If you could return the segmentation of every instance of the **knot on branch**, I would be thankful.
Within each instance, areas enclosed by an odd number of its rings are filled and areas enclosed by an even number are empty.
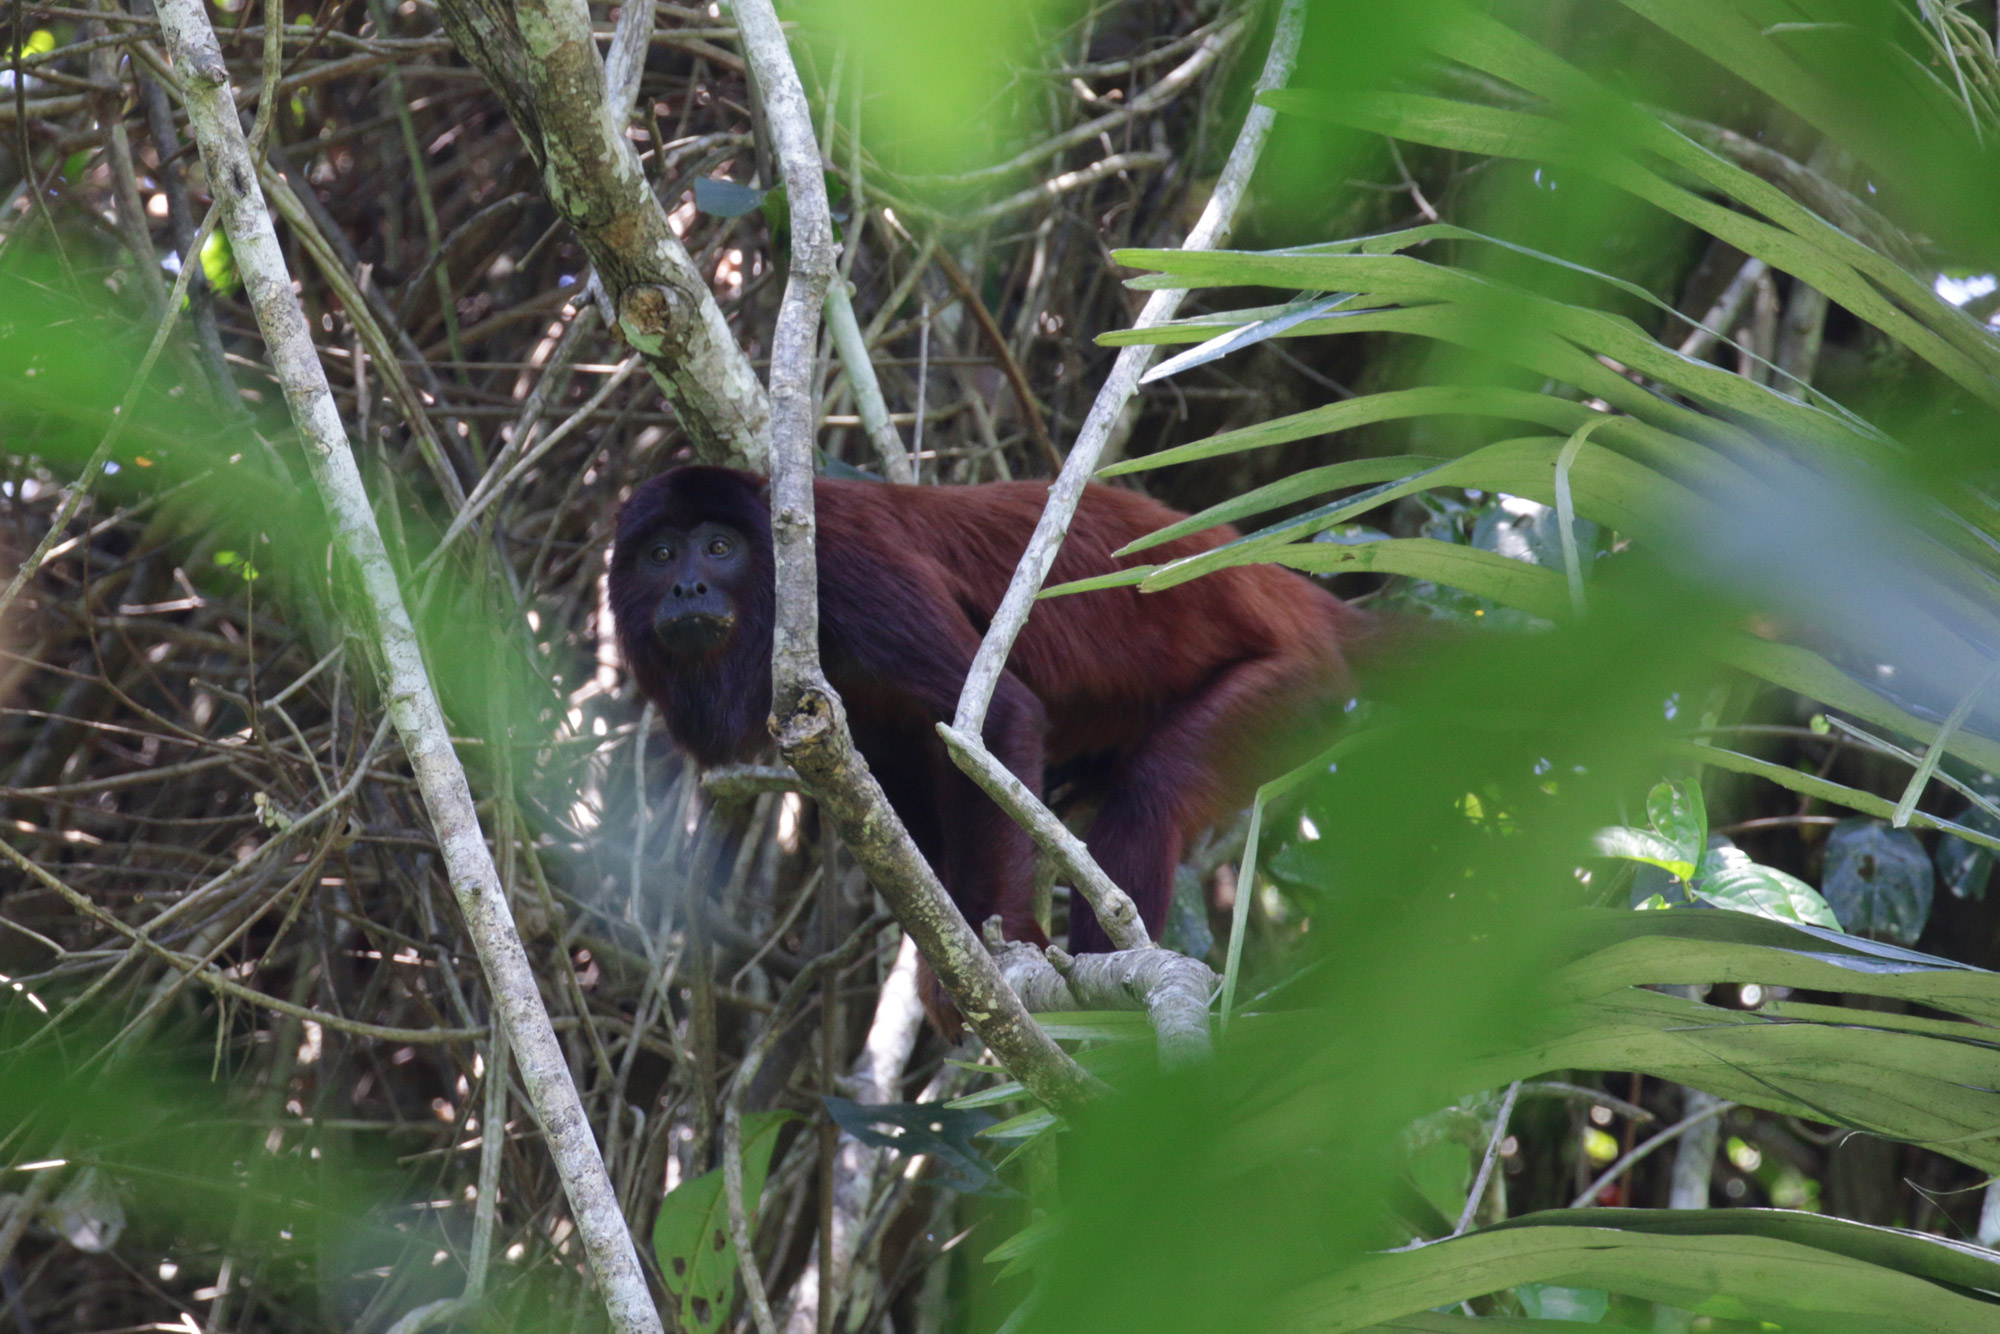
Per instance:
[[[694,317],[694,306],[684,294],[667,284],[635,284],[620,291],[617,307],[620,330],[634,348],[652,358],[665,357],[680,360],[686,354],[690,327]]]
[[[211,45],[202,45],[193,50],[188,56],[185,71],[182,76],[184,83],[197,84],[209,90],[225,86],[229,80],[227,65],[219,49]]]
[[[789,703],[774,704],[769,726],[782,754],[800,774],[826,773],[839,763],[840,713],[837,699],[823,686],[806,684]]]

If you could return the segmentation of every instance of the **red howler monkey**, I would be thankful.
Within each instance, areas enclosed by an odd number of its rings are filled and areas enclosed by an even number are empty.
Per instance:
[[[1059,773],[1077,797],[1097,805],[1086,841],[1099,866],[1134,900],[1150,933],[1160,932],[1185,840],[1247,802],[1255,782],[1271,775],[1271,754],[1350,688],[1343,647],[1370,633],[1371,619],[1298,574],[1272,565],[1231,567],[1153,595],[1125,586],[1050,600],[1034,607],[995,691],[983,733],[987,747],[1035,793]],[[951,718],[974,654],[1047,500],[1046,482],[920,487],[821,479],[815,482],[821,647],[825,674],[843,698],[855,741],[917,844],[974,927],[997,912],[1010,938],[1044,942],[1032,913],[1033,848],[1027,836],[951,762],[934,725]],[[610,601],[626,661],[678,745],[703,766],[748,760],[767,743],[774,572],[766,481],[752,473],[687,465],[644,482],[620,511],[610,574]],[[1119,570],[1115,550],[1184,516],[1134,491],[1088,487],[1051,574],[1058,583]],[[1101,953],[1111,945],[1086,901],[1071,898],[1070,950]],[[1148,559],[1172,559],[1208,549],[1236,535],[1221,526],[1159,547]]]

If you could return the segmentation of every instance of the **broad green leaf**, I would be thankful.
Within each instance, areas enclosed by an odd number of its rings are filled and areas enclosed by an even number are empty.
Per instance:
[[[947,1101],[946,1106],[953,1109],[978,1109],[1027,1099],[1028,1095],[1024,1085],[1018,1081],[1009,1079],[1001,1081],[990,1088]]]
[[[1127,544],[1114,554],[1126,556],[1254,514],[1282,507],[1345,487],[1394,481],[1442,465],[1446,460],[1417,456],[1398,455],[1354,460],[1302,471],[1215,505]]]
[[[1465,487],[1522,496],[1547,504],[1554,501],[1555,468],[1566,440],[1550,436],[1536,436],[1498,442],[1201,552],[1167,562],[1145,578],[1142,588],[1153,592],[1228,566],[1274,560],[1306,569],[1321,556],[1301,557],[1296,547],[1286,547],[1401,497],[1437,487]],[[1671,541],[1708,512],[1704,502],[1682,486],[1617,453],[1592,444],[1583,447],[1570,468],[1570,483],[1578,513],[1617,531]]]
[[[1473,1161],[1466,1145],[1453,1138],[1444,1138],[1411,1152],[1406,1166],[1411,1178],[1421,1194],[1448,1220],[1454,1220],[1463,1212],[1473,1167]]]
[[[1679,354],[1621,315],[1558,301],[1514,285],[1407,256],[1332,252],[1322,247],[1311,251],[1119,251],[1121,263],[1158,268],[1180,285],[1211,287],[1239,286],[1328,287],[1359,291],[1365,300],[1415,309],[1302,322],[1285,335],[1364,329],[1388,316],[1444,307],[1472,320],[1454,331],[1495,349],[1534,330],[1672,385],[1694,399],[1787,438],[1878,458],[1884,442],[1846,417],[1798,401],[1716,365]],[[1635,396],[1621,391],[1613,404],[1666,426],[1673,416],[1656,406],[1640,411]],[[1719,231],[1737,231],[1739,215],[1689,196],[1704,218],[1713,212]],[[1714,431],[1717,419],[1696,414],[1687,431],[1699,438]],[[1784,244],[1801,245],[1793,236],[1765,227]]]
[[[1573,119],[1683,170],[1698,181],[1803,238],[1835,260],[1865,275],[1901,308],[1917,316],[1991,376],[2000,374],[2000,351],[1989,333],[1963,312],[1937,300],[1928,283],[1909,272],[1893,256],[1850,235],[1769,182],[1727,160],[1644,109],[1612,93],[1583,72],[1486,15],[1463,7],[1452,22],[1428,29],[1438,53],[1505,80],[1563,107]],[[1760,59],[1773,48],[1760,31],[1760,46],[1742,51],[1724,42],[1709,54]],[[1865,203],[1850,197],[1850,212],[1858,216],[1873,213]],[[1686,4],[1655,11],[1652,16],[1689,12]],[[1695,45],[1704,51],[1715,30],[1706,28]],[[1741,24],[1726,8],[1715,12],[1728,23]],[[1772,85],[1764,89],[1783,100]]]
[[[1560,1320],[1500,1317],[1471,1317],[1456,1312],[1424,1311],[1381,1322],[1369,1327],[1368,1334],[1576,1334],[1574,1322]]]
[[[1702,860],[1699,875],[1691,887],[1695,895],[1714,906],[1782,921],[1797,922],[1839,930],[1843,924],[1822,896],[1803,881],[1775,868],[1758,864],[1739,848],[1724,847],[1708,850]]]
[[[1907,829],[1894,829],[1876,820],[1852,819],[1842,821],[1828,837],[1821,891],[1848,931],[1873,935],[1906,945],[1915,943],[1930,915],[1934,885],[1931,862],[1922,846]]]
[[[1966,1016],[1986,1027],[2000,1026],[2000,974],[1862,937],[1734,913],[1680,910],[1645,915],[1613,910],[1591,910],[1574,915],[1577,960],[1565,966],[1556,983],[1559,995],[1578,998],[1601,997],[1632,986],[1757,982],[1808,990],[1920,1000],[1938,1009]],[[1958,1029],[1970,1037],[1980,1031],[1968,1023]],[[1886,1016],[1869,1013],[1868,1023],[1882,1022]]]
[[[1441,303],[1409,309],[1386,309],[1337,321],[1311,320],[1286,332],[1286,338],[1331,333],[1402,333],[1464,346],[1564,384],[1662,430],[1724,445],[1747,458],[1767,457],[1771,450],[1759,437],[1724,420],[1654,395],[1598,360],[1595,353],[1553,333],[1516,310],[1475,309],[1456,303]],[[1138,329],[1111,331],[1098,337],[1099,345],[1170,344],[1200,340],[1268,311],[1244,311],[1225,316],[1205,316]],[[1683,369],[1691,371],[1698,364],[1674,354]],[[1742,391],[1723,387],[1733,397]],[[1722,376],[1742,384],[1740,377]]]
[[[1283,110],[1308,112],[1317,107],[1338,107],[1338,119],[1355,127],[1437,147],[1497,156],[1522,158],[1586,172],[1695,225],[1827,293],[1991,403],[2000,403],[2000,387],[1982,365],[1887,299],[1859,273],[1792,232],[1726,208],[1677,185],[1611,146],[1597,133],[1532,114],[1412,94],[1390,93],[1330,99],[1295,92],[1267,95],[1263,100]]]
[[[726,219],[738,217],[760,208],[768,192],[725,179],[703,176],[696,179],[693,192],[696,208],[703,213]]]
[[[822,1095],[822,1101],[835,1123],[846,1133],[870,1147],[892,1149],[906,1156],[927,1155],[942,1168],[942,1180],[952,1188],[967,1193],[1010,1194],[972,1138],[993,1128],[995,1118],[986,1112],[929,1103],[864,1104],[832,1095]]]
[[[1440,415],[1468,415],[1522,421],[1549,428],[1565,436],[1606,415],[1584,404],[1544,394],[1489,386],[1442,385],[1364,395],[1228,431],[1200,441],[1116,463],[1100,470],[1100,476],[1113,476],[1206,459],[1389,421]],[[1695,438],[1671,433],[1631,416],[1604,419],[1592,438],[1658,470],[1692,484],[1724,485],[1744,479],[1741,469]],[[1411,456],[1412,470],[1432,461]]]
[[[1329,314],[1352,298],[1352,293],[1326,294],[1316,292],[1303,294],[1289,303],[1279,315],[1231,330],[1199,346],[1161,361],[1141,376],[1140,385],[1147,385],[1219,359],[1234,352],[1281,334],[1287,329],[1306,320]]]
[[[235,262],[232,248],[223,230],[219,227],[209,233],[201,248],[199,259],[205,278],[216,293],[226,297],[235,294],[241,286],[241,278]]]
[[[1996,859],[1994,851],[1948,834],[1940,838],[1933,851],[1933,861],[1939,876],[1956,898],[1983,899]],[[1968,806],[1957,822],[1992,836],[2000,836],[2000,818],[1980,806]]]
[[[1128,1041],[1153,1038],[1153,1029],[1142,1011],[1127,1011],[1067,1011],[1037,1015],[1037,1022],[1054,1038],[1094,1041]]]
[[[1109,588],[1136,586],[1159,567],[1154,565],[1136,565],[1110,574],[1072,581],[1044,588],[1037,596],[1043,598],[1066,596]]]
[[[1045,1109],[1037,1108],[989,1126],[978,1132],[983,1138],[998,1140],[1014,1140],[1031,1138],[1062,1123],[1056,1114]]]
[[[2000,1050],[1973,1025],[1962,1025],[1960,1041],[1872,1021],[1868,1011],[1855,1011],[1845,1023],[1803,1022],[1796,1017],[1721,1008],[1651,990],[1627,989],[1550,1012],[1543,1038],[1496,1057],[1482,1071],[1494,1084],[1563,1069],[1643,1072],[1773,1112],[1820,1121],[1931,1149],[1989,1172],[2000,1166],[2000,1098],[1989,1085]],[[1631,915],[1645,923],[1681,915],[1745,916],[1691,909]]]
[[[997,1263],[1005,1265],[998,1276],[1004,1278],[1025,1271],[1036,1255],[1058,1239],[1062,1231],[1062,1222],[1057,1214],[1044,1214],[988,1251],[983,1260],[990,1264]]]
[[[1934,80],[1880,77],[1895,54],[1872,41],[1851,20],[1814,24],[1816,40],[1791,50],[1741,6],[1720,0],[1624,0],[1625,4],[1797,114],[1903,188],[1925,197],[1927,208],[1936,220],[1983,228],[1992,216],[1994,194],[1990,181],[1990,146],[1970,134],[1963,109],[1951,107]],[[1851,80],[1869,75],[1868,97],[1857,97]],[[1834,77],[1834,84],[1814,72],[1817,66]],[[1837,10],[1824,18],[1846,19]]]
[[[1746,634],[1723,640],[1720,654],[1724,661],[1783,688],[1791,690],[1927,745],[1937,735],[1938,723],[1915,716],[1860,683],[1821,656],[1805,648],[1773,642]],[[1961,727],[1948,738],[1946,749],[1981,768],[2000,773],[2000,744]],[[1920,813],[1911,823],[1919,825],[1924,818]],[[1985,845],[2000,847],[2000,841]]]
[[[728,1209],[721,1167],[683,1182],[666,1195],[655,1223],[652,1241],[664,1284],[678,1302],[681,1328],[706,1334],[723,1327],[736,1294],[736,1252],[729,1232]],[[743,1194],[754,1231],[758,1203],[780,1131],[786,1122],[799,1119],[794,1112],[780,1111],[745,1115],[742,1125]]]
[[[1483,1082],[1494,1086],[1554,1069],[1638,1070],[1768,1110],[1811,1118],[1927,1147],[1988,1171],[2000,1166],[2000,1097],[1990,1076],[2000,1045],[1994,1038],[1993,1017],[2000,1014],[2000,975],[1830,930],[1739,913],[1681,909],[1646,913],[1594,911],[1573,918],[1577,957],[1551,976],[1551,1005],[1538,1037],[1484,1065]],[[1746,982],[1805,990],[1921,1000],[1933,1013],[1920,1016],[1788,1003],[1756,1012],[1719,1008],[1648,988]]]

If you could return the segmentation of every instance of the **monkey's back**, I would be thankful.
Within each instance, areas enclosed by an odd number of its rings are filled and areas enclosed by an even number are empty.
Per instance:
[[[1125,746],[1156,723],[1165,709],[1240,662],[1265,663],[1271,690],[1318,696],[1341,692],[1348,686],[1342,643],[1365,634],[1368,618],[1296,572],[1272,565],[1228,567],[1155,594],[1120,586],[1040,601],[1033,610],[1009,658],[1009,668],[1039,697],[1050,715],[1051,758]],[[815,490],[823,521],[850,535],[861,531],[880,559],[919,564],[915,574],[956,601],[982,635],[1045,506],[1049,484],[1029,480],[958,487],[886,487],[872,483],[821,480]],[[1186,516],[1136,491],[1089,485],[1048,580],[1051,586],[1204,552],[1238,535],[1225,524],[1120,559],[1114,551]]]

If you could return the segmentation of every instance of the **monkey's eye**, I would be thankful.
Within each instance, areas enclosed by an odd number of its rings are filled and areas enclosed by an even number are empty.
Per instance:
[[[656,563],[665,564],[671,562],[674,557],[674,551],[670,545],[663,543],[653,547],[649,554],[649,558]]]
[[[719,558],[727,555],[731,549],[731,545],[727,538],[715,537],[710,540],[707,545],[707,551],[709,555]]]

